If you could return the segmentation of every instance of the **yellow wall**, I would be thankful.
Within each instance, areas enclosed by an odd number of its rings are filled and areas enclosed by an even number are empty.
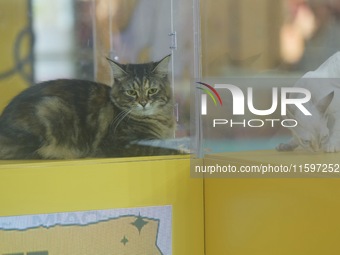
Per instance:
[[[190,179],[190,161],[188,156],[168,157],[161,157],[125,159],[97,159],[89,160],[48,162],[48,161],[31,162],[17,161],[0,161],[0,216],[49,213],[101,209],[139,207],[148,206],[173,205],[173,254],[192,254],[203,255],[204,248],[203,231],[203,179]]]
[[[205,179],[205,223],[206,255],[224,254],[233,255],[245,255],[250,254],[254,255],[321,254],[340,254],[339,242],[340,232],[340,178],[307,178],[307,173],[304,178],[277,178],[241,178]],[[339,154],[313,154],[300,152],[282,153],[274,151],[259,151],[255,152],[229,153],[207,160],[211,165],[218,157],[221,165],[224,157],[224,163],[257,165],[261,163],[274,165],[287,164],[318,163],[340,163]]]
[[[24,0],[10,0],[5,1],[0,1],[0,33],[1,37],[0,44],[0,73],[2,73],[12,69],[15,65],[14,56],[13,58],[15,42],[19,33],[28,26],[28,20],[27,5],[28,1]],[[0,113],[6,104],[9,102],[11,98],[28,86],[27,82],[18,74],[15,74],[0,80]],[[27,56],[29,48],[29,38],[27,36],[20,45],[20,55],[22,59]],[[29,72],[31,67],[26,65],[25,70]]]
[[[205,182],[206,192],[206,249],[208,255],[222,254],[239,255],[249,254],[258,255],[317,254],[340,254],[339,239],[340,234],[340,221],[339,217],[340,207],[339,197],[340,193],[340,180],[296,179],[210,179]]]
[[[340,234],[340,221],[339,217],[340,207],[340,179],[293,178],[289,179],[261,179],[257,178],[209,179],[195,179],[190,177],[189,168],[189,158],[185,156],[175,157],[164,157],[123,159],[94,159],[74,161],[38,161],[2,161],[0,165],[0,216],[116,208],[137,207],[159,205],[173,205],[173,254],[205,254],[210,255],[221,254],[242,255],[251,254],[255,255],[312,254],[339,254],[338,238]],[[274,162],[280,158],[293,160],[301,155],[295,157],[290,154],[285,157],[275,152],[259,152],[252,157],[245,153],[245,157],[251,160],[260,159],[260,153]],[[203,185],[205,199],[203,208]],[[335,158],[335,153],[326,159]],[[312,158],[321,159],[317,155]],[[203,236],[205,236],[205,248]]]

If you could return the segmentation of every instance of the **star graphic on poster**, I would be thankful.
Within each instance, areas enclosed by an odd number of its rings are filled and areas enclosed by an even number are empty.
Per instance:
[[[125,247],[126,243],[127,243],[130,241],[126,238],[125,234],[123,238],[121,241],[121,243],[123,243]]]
[[[139,233],[140,233],[142,229],[148,222],[143,220],[143,219],[140,214],[139,215],[136,220],[132,223],[131,224],[135,226],[138,229]]]

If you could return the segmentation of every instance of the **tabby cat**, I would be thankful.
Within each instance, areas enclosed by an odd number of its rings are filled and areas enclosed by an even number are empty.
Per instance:
[[[292,136],[291,140],[287,143],[282,143],[277,146],[277,150],[282,151],[290,151],[300,146],[303,149],[314,152],[320,151],[329,152],[340,152],[340,75],[340,52],[337,52],[321,65],[317,70],[306,73],[297,83],[296,86],[308,89],[311,93],[312,97],[310,101],[304,105],[312,115],[307,117],[300,111],[296,109],[288,109],[288,118],[296,120],[299,124],[295,127],[291,128]]]
[[[91,81],[64,79],[48,81],[32,86],[15,97],[4,110],[0,118],[0,159],[66,159],[90,157],[117,157],[147,155],[174,154],[178,150],[139,144],[140,141],[160,140],[171,138],[174,133],[175,123],[173,115],[173,106],[172,95],[168,75],[168,63],[171,56],[167,56],[160,61],[140,64],[121,64],[109,59],[113,74],[114,80],[112,87]]]

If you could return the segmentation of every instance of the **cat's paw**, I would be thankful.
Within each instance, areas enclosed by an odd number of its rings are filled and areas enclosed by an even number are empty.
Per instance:
[[[276,150],[279,151],[293,151],[296,147],[297,146],[293,146],[290,144],[284,143],[280,143],[280,144],[276,146]]]
[[[329,143],[325,145],[324,152],[331,153],[339,152],[340,150],[340,144],[335,142],[329,142]]]

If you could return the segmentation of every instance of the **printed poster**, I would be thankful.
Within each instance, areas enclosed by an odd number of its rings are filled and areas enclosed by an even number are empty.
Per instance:
[[[151,207],[120,209],[73,212],[46,214],[8,217],[0,217],[0,255],[66,255],[103,254],[146,255],[172,255],[172,210],[171,206],[160,206],[158,207]]]

